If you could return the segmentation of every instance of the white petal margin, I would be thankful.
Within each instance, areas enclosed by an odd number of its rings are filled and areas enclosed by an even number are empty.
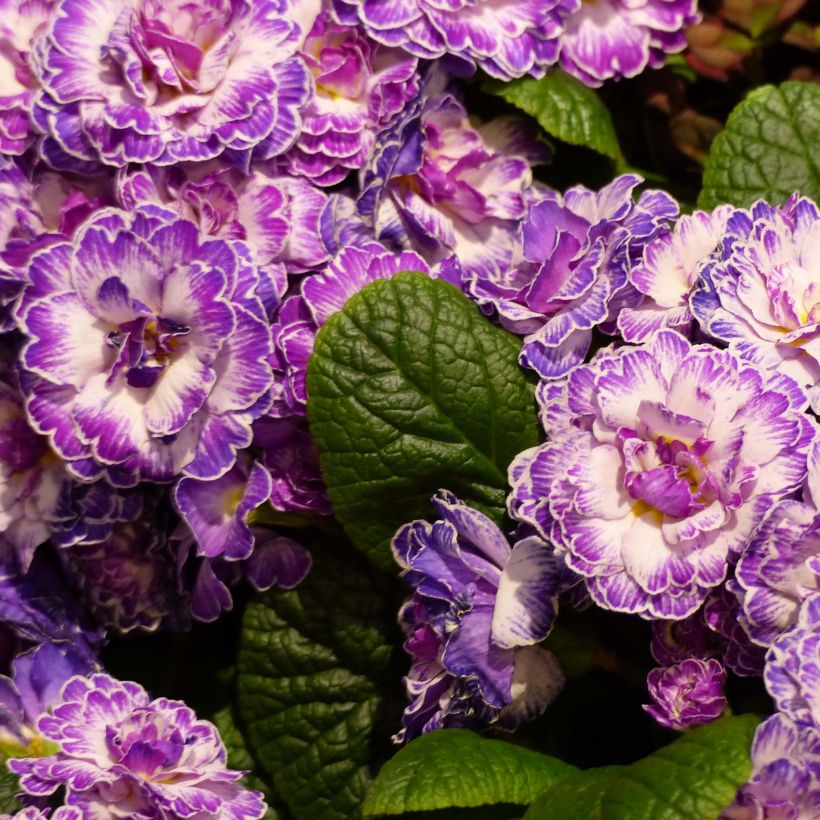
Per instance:
[[[498,646],[506,649],[538,643],[547,636],[554,618],[560,567],[550,546],[542,538],[531,536],[516,543],[504,567],[499,583],[492,623],[492,641]]]
[[[562,690],[565,680],[563,672],[555,655],[551,652],[540,647],[530,646],[521,648],[517,652],[511,688],[512,702],[501,711],[498,722],[501,727],[513,729],[521,723],[538,717],[555,699]]]

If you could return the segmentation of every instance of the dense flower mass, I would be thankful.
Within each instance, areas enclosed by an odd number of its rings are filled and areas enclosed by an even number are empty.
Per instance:
[[[333,0],[337,15],[346,22],[362,24],[369,35],[385,45],[398,46],[421,58],[435,58],[449,55],[469,69],[477,65],[494,77],[509,79],[529,73],[542,74],[545,67],[556,62],[563,18],[580,5],[577,0],[525,0],[517,3],[488,0],[455,0],[445,3],[428,0]]]
[[[98,673],[88,678],[74,677],[65,684],[58,704],[37,722],[42,736],[58,747],[56,752],[43,757],[14,759],[9,765],[20,776],[23,789],[34,797],[52,794],[60,785],[66,787],[66,802],[81,809],[83,816],[126,816],[138,820],[161,817],[227,818],[245,820],[261,817],[266,809],[259,793],[244,789],[238,783],[241,773],[227,769],[225,749],[213,724],[200,720],[181,702],[160,698],[152,701],[143,688],[134,683],[120,681]]]
[[[36,51],[35,68],[42,88],[35,101],[35,122],[45,135],[41,148],[44,159],[62,170],[82,170],[98,162],[120,167],[132,162],[149,162],[163,165],[214,158],[229,149],[240,153],[255,149],[268,157],[290,148],[299,127],[299,110],[311,93],[307,69],[295,53],[305,35],[296,19],[295,3],[288,0],[259,0],[176,2],[145,0],[124,5],[116,0],[59,0],[48,32]]]
[[[361,167],[372,148],[377,133],[417,95],[419,88],[418,60],[404,50],[388,47],[371,40],[355,25],[342,25],[335,21],[328,10],[322,10],[300,52],[314,78],[314,95],[303,112],[302,134],[286,157],[289,171],[309,178],[319,185],[332,185],[342,180],[353,170]]]
[[[513,753],[537,766],[538,749],[581,784],[652,751],[666,730],[692,732],[681,746],[713,752],[688,738],[728,735],[764,711],[734,802],[720,816],[752,820],[820,818],[820,212],[800,193],[739,208],[748,187],[716,200],[717,155],[771,94],[785,107],[805,92],[793,130],[754,120],[762,137],[725,176],[784,168],[766,187],[788,188],[809,141],[791,149],[787,137],[815,121],[811,68],[784,52],[817,49],[816,14],[793,20],[804,0],[723,0],[710,5],[702,28],[696,0],[0,0],[0,758],[2,807],[21,820],[257,820],[269,816],[354,816],[390,734],[398,745],[443,728],[509,733],[536,719]],[[360,291],[398,275],[419,285],[409,310],[401,296],[386,336],[379,311],[356,311]],[[747,59],[791,82],[757,92],[728,78]],[[403,716],[395,702],[396,610],[408,660]],[[744,109],[717,140],[723,109],[742,93]],[[367,553],[369,585],[355,584],[356,550]],[[702,165],[709,211],[691,210]],[[464,732],[448,732],[430,744],[469,743]],[[493,767],[499,739],[477,742]],[[688,41],[701,45],[655,72]],[[335,395],[329,426],[321,403]]]
[[[521,222],[534,195],[531,166],[549,158],[546,146],[538,142],[523,121],[497,119],[476,128],[470,124],[464,106],[451,94],[439,94],[420,98],[382,132],[367,165],[363,167],[358,209],[380,241],[416,251],[432,265],[454,255],[457,268],[486,277],[514,265],[521,255]]]
[[[803,412],[808,400],[799,386],[786,376],[766,373],[729,353],[704,345],[693,346],[675,332],[662,331],[644,346],[603,349],[588,364],[574,369],[563,383],[545,386],[541,393],[544,423],[550,442],[521,454],[511,466],[510,513],[552,539],[571,569],[584,577],[591,596],[600,606],[653,618],[683,618],[704,603],[707,592],[723,581],[729,563],[744,550],[758,521],[776,501],[794,491],[806,477],[807,452],[815,435],[815,425]]]
[[[399,741],[442,727],[482,727],[496,722],[509,729],[539,714],[560,691],[564,678],[552,653],[535,646],[548,634],[555,616],[561,573],[550,546],[536,536],[524,538],[511,547],[496,525],[446,491],[439,491],[432,502],[441,519],[432,524],[418,520],[400,529],[393,541],[393,553],[414,593],[402,610],[402,621],[407,637],[405,648],[413,658],[413,666],[405,682],[411,702],[404,715]]]

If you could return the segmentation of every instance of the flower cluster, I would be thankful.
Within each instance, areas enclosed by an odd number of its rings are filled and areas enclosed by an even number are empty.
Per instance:
[[[410,592],[398,616],[411,662],[398,743],[443,727],[512,729],[542,713],[563,689],[564,674],[547,640],[561,606],[596,607],[649,620],[656,668],[648,674],[646,712],[668,730],[716,720],[726,709],[729,676],[762,676],[777,709],[754,738],[752,774],[725,817],[812,816],[820,811],[820,692],[817,681],[820,608],[820,281],[820,209],[807,198],[681,214],[676,199],[629,172],[596,190],[579,185],[558,192],[542,182],[553,151],[530,119],[472,117],[457,79],[482,71],[501,81],[562,69],[591,86],[638,74],[684,48],[686,27],[699,19],[693,0],[0,0],[0,615],[0,749],[25,794],[22,818],[261,818],[263,796],[242,786],[215,728],[180,701],[157,698],[104,672],[103,646],[127,634],[187,630],[194,621],[213,621],[252,591],[296,588],[312,568],[311,536],[337,530],[308,420],[308,363],[321,327],[367,284],[410,270],[443,280],[472,300],[485,319],[521,338],[520,364],[536,384],[542,443],[517,455],[509,466],[506,530],[444,488],[433,497],[434,517],[405,524],[392,539],[393,554]]]

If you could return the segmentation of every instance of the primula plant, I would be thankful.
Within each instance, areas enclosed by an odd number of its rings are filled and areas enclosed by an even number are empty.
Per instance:
[[[0,0],[0,818],[16,820],[376,820],[390,817],[479,820],[820,820],[820,53],[820,7],[796,0]]]

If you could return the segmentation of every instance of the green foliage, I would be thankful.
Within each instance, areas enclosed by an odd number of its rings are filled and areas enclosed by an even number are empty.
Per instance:
[[[787,82],[777,87],[769,85],[756,89],[730,114],[725,128],[714,141],[704,173],[703,186],[698,205],[709,209],[726,202],[745,208],[760,197],[779,204],[795,191],[820,200],[820,153],[820,86],[808,83]]]
[[[371,786],[364,804],[364,816],[396,815],[410,812],[500,804],[528,805],[534,798],[559,780],[577,771],[574,767],[531,750],[502,741],[486,739],[470,731],[451,729],[436,732],[417,738],[386,763]]]
[[[319,449],[322,470],[337,517],[354,543],[383,568],[394,569],[389,543],[397,528],[411,519],[427,517],[431,495],[444,487],[501,522],[504,516],[508,466],[514,455],[538,442],[538,431],[532,391],[516,361],[521,344],[513,336],[493,326],[465,296],[452,286],[419,273],[401,273],[392,279],[374,282],[348,301],[343,311],[332,316],[319,333],[308,371],[308,411],[313,437]]]
[[[15,796],[21,791],[17,776],[8,771],[4,762],[0,762],[0,813],[4,813],[13,814],[21,808]]]
[[[538,799],[526,813],[525,820],[564,820],[570,817],[599,817],[608,820],[702,820],[716,817],[732,800],[738,787],[746,781],[751,770],[749,750],[758,719],[750,715],[725,717],[713,723],[692,729],[669,745],[633,764],[592,769],[564,779]]]
[[[233,704],[229,704],[210,717],[212,721],[217,727],[227,750],[229,768],[247,772],[243,779],[243,784],[248,788],[262,792],[269,807],[262,820],[280,820],[281,816],[274,806],[277,800],[268,783],[261,778],[258,773],[258,764],[248,747],[239,725],[239,720]]]
[[[536,119],[547,133],[567,143],[589,148],[620,163],[624,161],[610,113],[594,89],[590,88],[557,68],[540,79],[526,77],[507,83],[491,81],[485,84],[485,90],[497,95]]]
[[[238,663],[237,698],[239,713],[264,775],[295,820],[346,820],[357,816],[371,776],[371,766],[378,766],[386,753],[388,728],[381,725],[380,718],[394,729],[398,715],[383,714],[388,703],[384,693],[393,682],[387,667],[394,647],[399,643],[395,622],[395,601],[386,593],[392,580],[381,577],[349,547],[347,551],[314,550],[314,567],[305,582],[292,592],[271,592],[249,603],[245,614]]]

